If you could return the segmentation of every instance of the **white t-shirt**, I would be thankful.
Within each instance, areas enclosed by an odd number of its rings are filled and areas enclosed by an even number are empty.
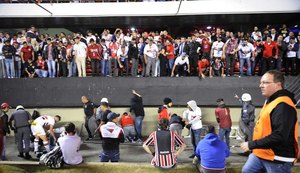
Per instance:
[[[73,49],[74,49],[76,53],[75,53],[78,57],[82,57],[85,58],[86,56],[86,50],[87,46],[82,42],[77,43],[79,44],[74,44]]]
[[[126,45],[125,50],[125,51],[123,54],[122,49],[121,47],[120,47],[117,52],[117,56],[120,57],[120,60],[123,61],[126,59],[124,58],[128,58],[128,48]]]
[[[224,44],[224,42],[220,41],[221,42],[216,41],[214,43],[213,41],[212,48],[211,48],[213,52],[213,57],[221,57],[222,56],[222,52]]]
[[[187,120],[190,125],[191,123],[191,127],[194,131],[195,130],[202,128],[202,119],[201,121],[202,114],[201,110],[198,106],[195,110],[196,111],[192,111],[188,109],[183,113],[183,118]]]
[[[158,48],[156,44],[152,44],[151,46],[148,44],[147,44],[144,49],[144,54],[151,58],[156,58],[157,52],[158,52]]]
[[[58,141],[59,144],[61,148],[64,160],[65,163],[69,164],[74,165],[82,163],[83,159],[81,154],[79,152],[80,145],[81,143],[81,138],[76,135],[71,136],[67,135],[64,136],[59,138]]]
[[[88,35],[86,41],[87,39],[87,44],[90,45],[90,40],[93,39],[95,43],[96,41],[96,37],[93,35],[89,36]]]
[[[243,46],[244,45],[240,45],[239,44],[238,49],[240,52],[240,58],[246,59],[244,58],[250,58],[251,56],[251,54],[254,50],[254,48],[252,44],[251,43],[247,43],[247,45]]]
[[[0,43],[0,60],[5,59],[5,57],[3,55],[2,49],[4,45],[4,43]]]
[[[174,64],[177,65],[182,65],[186,63],[187,64],[189,64],[189,61],[188,56],[184,56],[186,57],[182,60],[182,57],[180,56],[178,57],[177,57]]]
[[[55,121],[54,117],[48,116],[42,116],[38,117],[38,118],[34,120],[34,122],[36,125],[45,126],[50,125],[54,126],[55,122]]]

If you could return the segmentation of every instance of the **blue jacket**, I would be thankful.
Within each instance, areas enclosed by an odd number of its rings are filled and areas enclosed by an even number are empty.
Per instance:
[[[217,134],[213,133],[208,133],[203,140],[200,141],[197,146],[195,154],[200,159],[201,157],[201,166],[206,169],[216,170],[220,170],[225,169],[225,160],[229,155],[229,150],[227,146],[223,141],[218,138]]]

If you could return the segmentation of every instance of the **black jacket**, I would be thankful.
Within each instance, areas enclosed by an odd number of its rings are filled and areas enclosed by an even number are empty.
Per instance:
[[[10,134],[10,131],[8,121],[8,115],[6,113],[2,112],[2,115],[0,117],[1,120],[3,124],[2,123],[3,127],[2,129],[3,131],[5,137],[7,135],[5,134]]]
[[[249,142],[249,149],[271,149],[274,151],[275,155],[284,157],[295,158],[294,137],[294,126],[297,121],[297,113],[295,109],[285,103],[280,103],[273,110],[270,114],[271,119],[271,123],[272,133],[264,138],[257,140]],[[295,104],[294,94],[286,90],[279,90],[270,97],[266,102],[269,103],[281,96],[286,96],[290,97]]]
[[[58,51],[56,47],[56,45],[55,47],[52,43],[52,54],[53,60],[57,59],[58,55]],[[48,46],[47,44],[44,48],[43,55],[43,56],[47,61],[48,59]]]
[[[16,49],[11,45],[4,45],[2,48],[2,50],[3,54],[6,59],[12,59],[13,57],[14,54],[15,56]]]
[[[133,95],[135,96],[131,99],[131,103],[130,112],[132,112],[136,115],[134,116],[143,116],[145,115],[144,110],[143,102],[142,97],[140,97],[136,95]]]
[[[129,59],[138,59],[139,49],[138,51],[138,46],[136,43],[135,46],[131,43],[129,44],[128,55]]]

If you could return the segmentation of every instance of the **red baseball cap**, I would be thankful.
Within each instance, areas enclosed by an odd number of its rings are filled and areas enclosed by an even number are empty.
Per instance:
[[[7,103],[2,103],[1,105],[1,109],[10,108],[12,107]]]

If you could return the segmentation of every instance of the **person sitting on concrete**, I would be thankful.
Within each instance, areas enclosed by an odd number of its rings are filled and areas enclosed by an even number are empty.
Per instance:
[[[100,155],[100,161],[103,162],[110,162],[108,161],[114,162],[118,162],[120,158],[119,144],[124,142],[124,133],[122,129],[122,128],[117,125],[118,121],[118,117],[121,115],[111,112],[107,115],[108,122],[100,127],[100,136],[102,139],[102,145],[103,151]]]
[[[171,118],[170,119],[170,130],[175,132],[181,137],[183,127],[185,126],[185,122],[183,121],[182,117],[181,117],[176,114],[172,114]]]
[[[61,120],[61,116],[57,115],[53,117],[49,116],[41,116],[37,118],[33,121],[31,125],[31,129],[32,135],[36,136],[35,137],[34,144],[34,152],[38,152],[39,146],[39,139],[41,139],[43,140],[43,144],[47,152],[50,152],[50,147],[47,136],[46,135],[46,128],[48,129],[49,127],[49,131],[51,135],[53,138],[54,142],[57,142],[56,138],[53,128],[54,130],[54,125]]]
[[[208,128],[208,133],[204,138],[204,139],[199,142],[197,146],[195,154],[196,154],[196,159],[201,160],[200,165],[196,165],[201,173],[225,173],[226,166],[225,168],[225,166],[226,158],[229,157],[229,150],[225,142],[219,139],[217,133],[216,135],[214,126],[209,125]]]
[[[76,134],[75,125],[72,123],[68,123],[64,126],[65,128],[65,133],[62,137],[58,138],[58,141],[57,141],[61,149],[63,156],[64,162],[67,164],[72,165],[76,165],[82,163],[83,161],[82,155],[79,152],[80,147],[81,143],[81,138]]]
[[[151,164],[157,167],[165,169],[172,168],[176,166],[177,161],[177,157],[183,152],[186,147],[186,145],[184,142],[177,133],[173,132],[168,129],[169,123],[168,119],[161,119],[158,126],[158,130],[151,133],[147,140],[144,142],[143,147],[147,153],[148,153],[154,156],[154,157],[151,162]],[[152,152],[149,147],[149,145],[154,145],[155,151],[156,152]],[[175,146],[179,146],[179,148],[176,152],[175,147]]]
[[[124,132],[125,138],[125,143],[133,143],[135,141],[136,137],[136,133],[134,124],[134,120],[132,116],[126,112],[124,112],[120,119],[120,124],[122,127]]]

